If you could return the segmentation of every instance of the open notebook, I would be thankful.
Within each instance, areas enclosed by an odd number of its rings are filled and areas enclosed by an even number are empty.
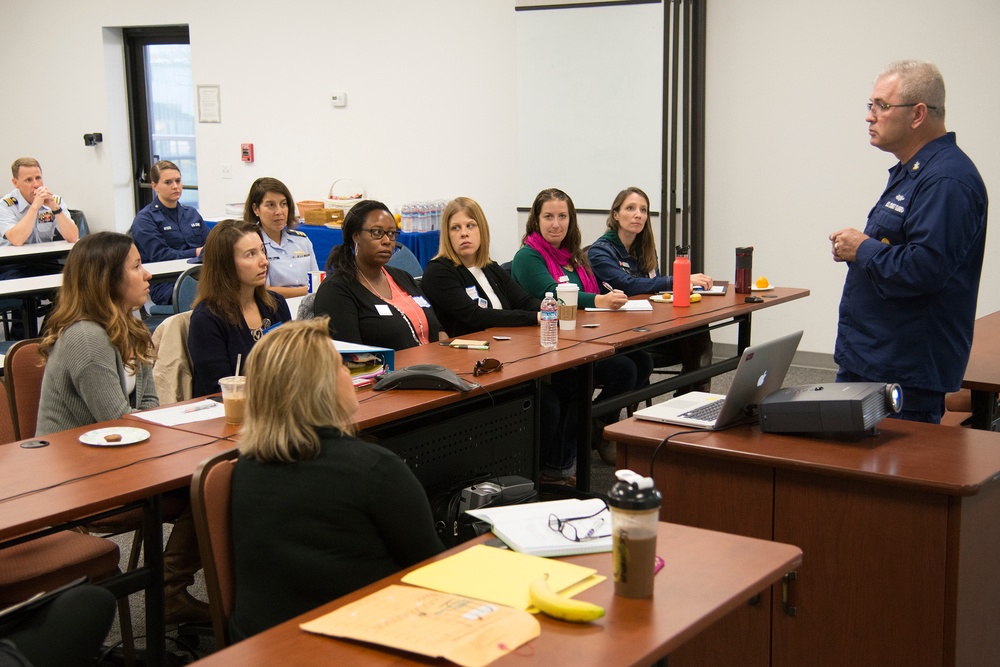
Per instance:
[[[707,429],[716,429],[731,425],[745,416],[747,407],[757,404],[767,395],[780,388],[793,358],[803,332],[799,331],[773,340],[746,348],[740,359],[728,393],[724,395],[701,392],[691,392],[635,412],[635,418]]]

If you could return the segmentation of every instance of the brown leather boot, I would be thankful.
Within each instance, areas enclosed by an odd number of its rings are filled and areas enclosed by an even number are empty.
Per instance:
[[[194,583],[194,575],[201,567],[200,557],[190,504],[176,519],[164,551],[164,572],[165,624],[200,623],[207,624],[211,622],[208,604],[191,596],[186,589]]]

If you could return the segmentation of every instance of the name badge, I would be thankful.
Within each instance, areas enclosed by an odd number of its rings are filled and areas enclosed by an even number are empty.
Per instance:
[[[470,299],[475,300],[479,299],[479,295],[477,290],[475,286],[466,287],[466,292]]]
[[[488,306],[487,302],[485,298],[478,298],[478,304],[480,308],[486,309]]]
[[[382,316],[392,316],[393,314],[391,309],[389,305],[383,304],[376,304],[375,306],[378,313]]]
[[[163,231],[170,231],[173,229],[172,226],[165,226],[161,229],[163,229]]]
[[[431,307],[428,301],[424,297],[420,296],[412,296],[413,300],[422,308],[429,308]]]
[[[191,227],[194,228],[201,227],[201,223],[199,222],[193,222],[192,224],[191,222]]]
[[[568,283],[569,281],[569,277],[565,275],[561,275],[557,280],[558,283]]]

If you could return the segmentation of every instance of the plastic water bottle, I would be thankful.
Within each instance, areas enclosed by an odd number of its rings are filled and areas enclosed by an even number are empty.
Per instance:
[[[689,249],[677,245],[676,252],[676,256],[673,265],[673,305],[676,307],[690,307],[690,302],[691,284],[690,280],[691,270],[691,265],[688,256]]]
[[[558,315],[558,303],[554,297],[552,292],[545,292],[545,298],[541,301],[540,316],[540,341],[542,346],[546,348],[555,348],[558,344],[558,332],[559,328]]]
[[[407,203],[402,206],[401,215],[401,230],[405,233],[410,233],[414,231],[413,224],[414,213],[412,204]]]

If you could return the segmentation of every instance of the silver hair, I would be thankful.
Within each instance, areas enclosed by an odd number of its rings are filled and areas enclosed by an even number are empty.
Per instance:
[[[876,76],[876,81],[891,76],[898,76],[899,80],[898,91],[903,103],[923,103],[928,106],[928,115],[943,120],[945,116],[945,86],[942,75],[936,66],[930,62],[913,60],[901,60],[889,64]]]

